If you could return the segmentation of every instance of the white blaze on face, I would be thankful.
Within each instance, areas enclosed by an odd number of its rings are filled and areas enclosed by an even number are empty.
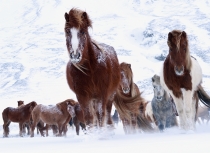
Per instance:
[[[73,50],[74,50],[74,55],[76,55],[76,51],[79,45],[79,40],[77,35],[78,33],[78,29],[74,28],[72,28],[71,31],[72,36],[72,40],[71,41],[73,42],[71,42]]]

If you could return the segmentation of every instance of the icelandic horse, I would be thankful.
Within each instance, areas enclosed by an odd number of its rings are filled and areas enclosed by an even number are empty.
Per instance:
[[[195,131],[195,126],[196,116],[198,105],[199,98],[206,106],[210,107],[210,98],[206,93],[201,85],[202,81],[202,71],[200,66],[198,62],[194,57],[190,56],[189,44],[188,43],[187,32],[178,30],[174,30],[168,33],[168,39],[167,43],[169,48],[169,52],[163,64],[160,75],[160,80],[161,84],[166,91],[171,95],[175,103],[179,117],[180,123],[179,125],[182,131]]]
[[[65,13],[65,28],[64,28],[66,40],[66,44],[69,56],[69,61],[67,65],[66,72],[66,76],[68,84],[70,88],[76,95],[78,101],[82,108],[84,112],[86,124],[89,130],[94,125],[96,120],[97,124],[100,128],[105,126],[105,121],[109,127],[113,127],[113,123],[111,119],[111,115],[112,103],[108,103],[108,99],[112,97],[115,91],[118,86],[120,79],[120,72],[118,58],[116,53],[113,47],[103,43],[96,43],[90,36],[88,30],[89,27],[92,27],[92,22],[86,12],[75,8],[72,8],[69,13]]]
[[[31,129],[31,137],[34,137],[34,131],[35,127],[40,121],[40,120],[47,124],[46,126],[47,137],[48,135],[48,129],[49,125],[54,125],[58,127],[58,134],[55,136],[62,136],[62,132],[64,132],[64,136],[66,136],[67,128],[67,122],[68,124],[71,118],[71,113],[73,112],[69,112],[72,110],[69,110],[69,106],[74,105],[77,103],[72,99],[67,99],[55,105],[48,106],[40,104],[36,106],[33,110],[31,114],[33,122]]]
[[[121,78],[120,83],[118,87],[114,96],[113,103],[116,109],[119,114],[120,118],[122,121],[125,134],[129,134],[134,133],[139,129],[145,131],[152,130],[152,126],[150,124],[144,116],[144,112],[146,104],[146,100],[142,97],[139,89],[137,85],[134,83],[133,78],[133,73],[131,68],[131,64],[123,62],[120,65]]]
[[[3,135],[4,137],[8,137],[9,133],[9,126],[11,122],[14,122],[19,123],[19,127],[20,131],[19,134],[22,138],[23,134],[24,126],[26,124],[28,124],[30,128],[30,125],[31,113],[34,108],[37,104],[35,101],[33,101],[27,104],[17,108],[9,107],[5,108],[2,113],[3,123],[4,121],[3,128],[4,132]]]

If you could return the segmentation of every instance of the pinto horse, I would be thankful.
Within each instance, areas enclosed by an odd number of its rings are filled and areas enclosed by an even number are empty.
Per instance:
[[[105,115],[109,118],[107,122],[108,125],[113,123],[111,119],[111,113],[112,103],[108,103],[108,99],[113,95],[119,83],[120,79],[120,72],[118,59],[114,48],[110,46],[103,43],[96,43],[90,36],[88,30],[89,27],[92,27],[92,22],[86,12],[78,9],[72,8],[69,13],[65,13],[65,19],[66,21],[64,31],[65,29],[66,44],[70,59],[67,65],[66,73],[67,79],[68,84],[70,88],[76,95],[77,99],[81,106],[84,112],[86,124],[89,127],[93,127],[94,121],[94,116],[96,119],[99,127],[105,127]]]
[[[202,71],[200,66],[198,62],[194,57],[190,56],[189,45],[188,43],[187,32],[178,30],[174,30],[168,33],[168,39],[167,43],[169,48],[169,52],[164,62],[160,75],[160,80],[161,84],[166,91],[171,95],[175,103],[180,120],[180,128],[184,131],[195,131],[195,122],[198,103],[198,97],[205,105],[210,106],[210,101],[208,96],[201,85],[202,81]]]
[[[133,73],[131,68],[131,64],[130,64],[123,62],[120,65],[121,78],[120,83],[116,91],[113,102],[115,107],[118,112],[123,124],[124,132],[127,134],[135,133],[138,128],[137,119],[141,122],[139,127],[152,129],[151,128],[151,126],[146,126],[140,125],[143,123],[148,123],[144,117],[143,112],[146,101],[141,95],[138,87],[133,81]]]
[[[30,121],[31,113],[34,108],[37,104],[37,103],[33,101],[29,103],[20,107],[16,108],[8,107],[3,110],[2,114],[3,122],[4,122],[3,127],[4,132],[3,135],[4,137],[8,137],[9,133],[9,126],[11,122],[15,122],[19,123],[19,127],[20,131],[19,135],[22,136],[23,132],[24,125],[26,124],[30,125]]]

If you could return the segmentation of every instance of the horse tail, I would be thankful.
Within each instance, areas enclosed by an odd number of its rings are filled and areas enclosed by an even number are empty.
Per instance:
[[[4,109],[2,113],[2,118],[5,124],[8,120],[9,107],[8,109],[8,107]]]
[[[149,121],[140,113],[137,117],[137,123],[139,128],[145,132],[150,132],[154,131],[154,129]]]
[[[209,96],[205,91],[201,85],[199,85],[198,88],[197,92],[199,100],[206,106],[209,108],[210,108],[210,97]]]

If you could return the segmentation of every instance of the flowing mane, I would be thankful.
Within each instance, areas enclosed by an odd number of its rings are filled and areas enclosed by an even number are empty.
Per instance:
[[[133,81],[133,73],[131,68],[131,64],[130,64],[123,62],[120,65],[121,76],[121,80],[113,100],[115,107],[123,123],[123,125],[125,133],[135,133],[135,131],[137,127],[137,117],[139,122],[138,124],[142,129],[143,130],[147,129],[151,129],[151,127],[147,122],[143,116],[144,116],[143,111],[144,113],[146,102],[146,100],[142,97],[138,87]]]

